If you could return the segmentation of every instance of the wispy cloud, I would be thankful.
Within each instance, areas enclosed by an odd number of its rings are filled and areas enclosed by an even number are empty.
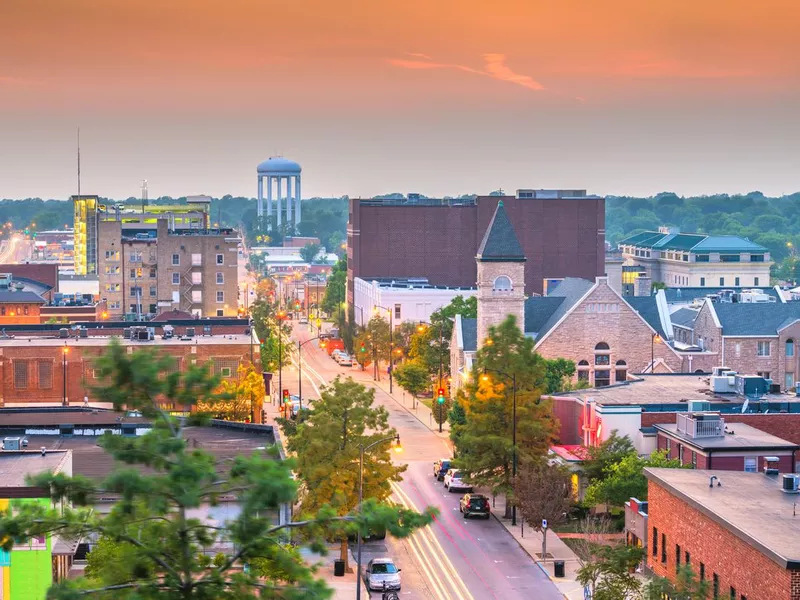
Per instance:
[[[430,56],[422,53],[418,53],[406,52],[405,54],[412,57],[419,58],[431,61],[433,60]]]
[[[504,54],[491,53],[483,55],[484,63],[483,70],[470,67],[465,65],[452,63],[440,63],[425,55],[406,53],[408,55],[425,59],[423,60],[387,59],[391,65],[401,68],[417,70],[452,69],[483,76],[521,86],[531,90],[540,91],[546,89],[543,85],[530,76],[516,73],[506,64],[506,58]]]

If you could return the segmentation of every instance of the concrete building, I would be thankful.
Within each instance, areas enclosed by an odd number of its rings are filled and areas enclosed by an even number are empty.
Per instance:
[[[518,190],[514,196],[488,196],[458,200],[424,199],[413,195],[406,199],[351,199],[347,241],[348,263],[347,301],[349,307],[354,307],[354,281],[357,277],[367,281],[376,278],[425,278],[434,286],[473,287],[477,280],[476,254],[498,203],[503,202],[527,261],[524,290],[528,295],[545,293],[550,282],[568,277],[580,277],[592,280],[605,273],[605,202],[603,197],[589,195],[583,190]]]
[[[648,538],[647,565],[657,575],[675,580],[678,567],[689,564],[696,575],[708,583],[711,597],[741,600],[800,600],[800,546],[796,543],[800,533],[800,521],[796,516],[797,495],[783,492],[783,477],[753,473],[682,469],[646,468],[645,473],[648,479]]]
[[[429,322],[432,313],[449,304],[457,295],[466,298],[476,295],[476,288],[462,288],[443,286],[433,286],[424,278],[390,279],[373,279],[368,281],[357,277],[354,281],[354,314],[356,324],[362,325],[369,320],[377,306],[384,306],[393,310],[394,325],[398,326],[402,321]]]
[[[626,264],[642,267],[654,282],[661,282],[671,287],[756,287],[769,284],[771,261],[768,249],[740,237],[682,233],[669,228],[661,228],[658,232],[648,231],[631,236],[618,243]]]

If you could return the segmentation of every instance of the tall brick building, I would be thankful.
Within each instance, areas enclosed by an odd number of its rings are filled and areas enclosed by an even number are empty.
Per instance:
[[[727,472],[681,469],[661,469],[649,468],[644,470],[648,480],[648,540],[647,565],[655,574],[675,580],[678,567],[690,565],[695,575],[709,583],[710,597],[736,600],[800,600],[800,519],[794,515],[798,495],[783,493],[781,489],[782,478],[755,473]]]
[[[484,196],[465,200],[401,199],[351,199],[348,229],[348,305],[353,306],[353,278],[424,277],[433,285],[472,287],[477,281],[476,253],[499,201],[503,202],[515,229],[526,258],[525,294],[543,294],[547,287],[547,280],[580,277],[592,280],[604,274],[605,242],[605,201],[603,197],[587,195],[585,190],[519,190],[515,196]]]

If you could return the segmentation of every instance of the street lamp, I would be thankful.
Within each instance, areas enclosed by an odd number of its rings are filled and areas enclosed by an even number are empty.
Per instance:
[[[62,406],[68,406],[67,389],[67,356],[69,352],[69,348],[66,341],[62,351],[63,382],[62,389]]]
[[[439,343],[438,354],[439,358],[438,381],[438,388],[442,388],[443,380],[443,359],[442,355],[443,339],[443,323],[438,323],[439,331]],[[444,405],[441,401],[439,404],[439,432],[442,433],[443,415]],[[425,330],[426,326],[432,326],[430,322],[421,321],[416,330],[421,333]]]
[[[279,344],[279,409],[282,405],[282,357],[282,321],[286,316],[286,312],[282,310],[276,313],[276,318],[278,334]]]
[[[298,389],[299,405],[298,418],[302,411],[302,347],[309,342],[320,339],[319,335],[302,342],[298,340]],[[321,342],[319,347],[323,348],[326,346],[326,342]]]
[[[389,343],[390,341],[389,360],[389,393],[392,394],[393,384],[393,358],[392,354],[393,346],[393,311],[385,307],[376,304],[375,309],[381,309],[385,310],[389,313],[390,319],[390,336]]]
[[[517,474],[517,455],[516,432],[517,427],[516,408],[517,408],[516,397],[517,386],[516,385],[516,373],[510,374],[501,370],[495,369],[484,368],[484,372],[489,371],[497,373],[511,379],[513,392],[512,415],[512,445],[513,449],[512,460],[512,479],[515,483]],[[516,503],[512,507],[512,526],[516,526]],[[485,381],[489,381],[489,377],[484,374],[482,378]]]
[[[651,338],[651,374],[655,373],[654,372],[654,368],[655,364],[654,359],[654,345],[656,342],[660,343],[661,341],[660,335],[656,332],[653,332]]]
[[[359,491],[358,506],[359,516],[362,512],[363,494],[363,461],[365,452],[375,446],[387,442],[396,441],[395,452],[402,452],[402,447],[400,444],[400,437],[397,433],[395,436],[387,437],[376,441],[366,446],[362,444],[359,445],[360,452],[359,457]],[[357,538],[357,578],[356,599],[360,600],[361,596],[361,570],[362,548],[362,541],[361,528],[359,523]]]

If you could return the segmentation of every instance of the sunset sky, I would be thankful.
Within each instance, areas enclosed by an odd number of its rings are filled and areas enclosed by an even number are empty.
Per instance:
[[[650,195],[667,189],[682,194],[760,191],[772,195],[800,191],[800,0],[1,0],[0,5],[0,197],[65,198],[76,192],[76,128],[81,128],[82,191],[117,198],[138,195],[142,178],[149,181],[150,196],[195,194],[255,196],[257,163],[277,153],[302,163],[304,196],[367,196],[395,191],[447,195],[536,187],[585,188],[594,193]]]

